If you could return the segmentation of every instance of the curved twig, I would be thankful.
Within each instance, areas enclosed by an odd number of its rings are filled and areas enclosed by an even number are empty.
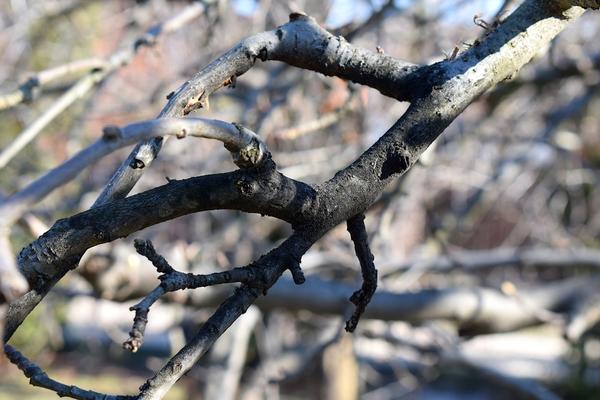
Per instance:
[[[346,323],[345,330],[352,333],[357,327],[359,319],[365,310],[377,288],[377,270],[374,264],[374,257],[369,247],[366,229],[364,222],[365,215],[360,214],[347,220],[347,229],[354,244],[355,252],[360,264],[363,282],[360,290],[353,293],[349,300],[356,306],[354,313]]]
[[[115,395],[110,395],[87,390],[71,385],[66,385],[49,377],[39,366],[29,360],[16,349],[9,345],[4,345],[4,351],[8,359],[20,369],[29,378],[29,382],[34,386],[36,386],[51,390],[61,397],[68,397],[80,400],[135,400],[139,396]]]

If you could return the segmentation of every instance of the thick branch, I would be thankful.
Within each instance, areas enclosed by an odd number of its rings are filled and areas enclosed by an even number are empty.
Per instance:
[[[185,196],[160,198],[159,211],[147,207],[158,202],[151,196],[164,194],[155,190],[106,205],[58,222],[51,231],[23,250],[19,258],[20,264],[30,281],[42,294],[76,262],[83,251],[93,245],[115,239],[152,224],[190,212],[204,209],[229,208],[272,215],[293,223],[297,234],[258,261],[265,269],[259,286],[244,285],[225,301],[191,341],[153,378],[142,388],[142,398],[159,398],[191,367],[216,339],[263,291],[271,286],[291,263],[298,263],[300,258],[315,241],[334,226],[366,210],[391,180],[405,172],[427,146],[481,93],[514,74],[576,17],[584,11],[579,8],[558,11],[542,0],[528,0],[495,31],[491,33],[479,44],[457,58],[415,71],[414,67],[352,47],[339,38],[328,36],[310,19],[294,14],[293,21],[274,31],[261,34],[242,42],[200,73],[200,77],[185,85],[174,95],[165,112],[187,112],[205,105],[209,91],[201,89],[222,87],[252,66],[257,58],[279,60],[305,68],[358,81],[402,98],[406,95],[414,101],[406,114],[373,146],[353,164],[314,191],[305,185],[290,180],[263,166],[259,169],[199,178],[204,190]],[[117,175],[107,193],[99,201],[125,195],[137,179],[135,174]],[[39,301],[39,294],[35,293],[13,306],[7,335],[12,333],[32,301]],[[408,86],[398,82],[409,76],[416,79],[408,92],[403,92]],[[155,155],[158,146],[148,148],[152,159]],[[474,312],[481,310],[477,296]],[[434,300],[433,314],[441,304]]]
[[[7,339],[30,310],[64,274],[74,267],[83,253],[91,247],[123,237],[149,226],[193,212],[216,209],[232,209],[269,215],[296,224],[311,207],[315,197],[315,191],[309,186],[290,179],[276,172],[272,161],[265,161],[259,169],[244,170],[171,182],[161,187],[104,205],[56,222],[50,230],[20,252],[18,259],[20,268],[32,287],[30,292],[13,303],[10,308],[6,331]]]
[[[50,230],[30,245],[22,250],[18,257],[23,273],[32,281],[52,276],[65,267],[65,261],[76,257],[91,247],[123,237],[152,225],[194,212],[216,209],[231,209],[274,216],[289,222],[294,222],[299,216],[299,212],[310,205],[315,192],[309,186],[292,180],[265,167],[266,169],[239,171],[180,180],[174,180],[163,186],[120,200],[115,201],[62,220],[57,221]]]
[[[267,153],[266,146],[260,137],[243,126],[236,124],[230,124],[222,121],[196,118],[178,119],[167,118],[163,119],[152,120],[131,124],[121,128],[110,126],[105,128],[103,137],[88,147],[82,150],[64,163],[39,178],[20,191],[0,203],[0,226],[8,226],[18,219],[37,202],[42,199],[52,191],[75,177],[85,168],[118,149],[138,142],[143,139],[170,135],[182,138],[189,136],[215,139],[224,143],[226,148],[231,152],[235,162],[241,167],[256,166],[265,159]]]
[[[391,180],[405,173],[422,153],[466,107],[484,92],[502,81],[512,77],[575,18],[583,13],[582,9],[575,7],[564,12],[549,11],[544,0],[528,0],[480,43],[453,60],[444,61],[421,70],[417,74],[423,74],[415,99],[404,115],[372,146],[351,165],[322,186],[320,192],[320,221],[328,221],[320,228],[327,230],[368,208]],[[343,192],[347,196],[347,200],[340,203],[340,196]]]
[[[272,31],[265,32],[246,38],[220,57],[207,66],[177,91],[173,96],[178,100],[171,106],[186,114],[197,108],[207,107],[209,95],[219,88],[233,83],[236,78],[251,69],[257,60],[268,60],[281,61],[293,66],[318,72],[330,76],[335,76],[377,89],[383,94],[401,100],[408,100],[412,97],[407,84],[411,75],[418,67],[382,54],[355,47],[340,36],[334,36],[318,25],[313,18],[292,13],[290,22]]]
[[[270,60],[281,61],[294,66],[319,72],[329,76],[336,76],[372,87],[384,94],[404,101],[411,97],[410,76],[417,69],[415,65],[397,60],[388,56],[355,47],[340,37],[333,36],[309,17],[293,14],[290,22],[272,31],[264,32],[245,39],[203,69],[191,79],[167,97],[169,101],[158,117],[170,117],[186,115],[197,108],[209,108],[209,96],[222,87],[234,84],[236,79],[253,67],[257,59],[264,61]],[[139,160],[147,167],[155,159],[162,145],[161,139],[153,139],[139,144],[117,170],[95,204],[100,204],[108,200],[126,196],[144,172],[143,168],[134,169],[129,166]]]

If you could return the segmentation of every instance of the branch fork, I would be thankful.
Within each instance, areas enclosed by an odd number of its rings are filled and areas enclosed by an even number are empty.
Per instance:
[[[263,273],[259,260],[244,267],[239,267],[226,271],[208,274],[197,274],[180,272],[173,268],[161,255],[157,253],[151,241],[136,239],[134,245],[137,252],[149,260],[160,274],[159,278],[160,284],[141,301],[129,309],[135,312],[134,322],[128,338],[122,345],[126,349],[135,352],[141,347],[148,318],[150,307],[161,297],[167,293],[187,289],[192,289],[229,283],[240,283],[265,294],[270,285]],[[304,277],[297,262],[293,268],[294,279],[299,283],[303,282]]]
[[[111,125],[104,127],[102,139],[114,146],[121,147],[126,144],[133,143],[146,138],[169,136],[174,136],[178,139],[193,137],[214,139],[223,142],[224,146],[232,155],[234,163],[241,168],[258,167],[270,154],[265,143],[259,135],[238,123],[228,123],[224,121],[189,117],[191,118],[162,118],[138,122],[122,127]],[[131,165],[132,169],[142,168],[146,165]],[[134,162],[144,162],[135,157]]]

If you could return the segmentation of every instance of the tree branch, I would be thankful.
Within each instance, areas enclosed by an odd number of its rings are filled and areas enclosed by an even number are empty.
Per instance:
[[[359,319],[364,312],[372,297],[377,287],[377,271],[374,262],[374,257],[369,247],[363,213],[351,218],[347,222],[347,229],[354,244],[355,252],[360,264],[363,282],[360,290],[353,293],[349,300],[356,306],[354,313],[346,323],[345,331],[352,332],[356,329]]]
[[[82,389],[76,386],[70,385],[66,385],[51,378],[38,366],[29,360],[13,347],[9,345],[4,345],[4,350],[7,357],[13,364],[17,365],[29,379],[30,384],[50,390],[54,392],[61,397],[68,397],[80,400],[134,400],[138,398],[137,396],[111,395],[96,392]]]
[[[7,338],[33,306],[79,259],[82,253],[89,247],[127,235],[144,227],[194,211],[213,209],[234,209],[271,215],[291,223],[295,233],[278,247],[256,261],[261,275],[251,282],[242,284],[205,323],[193,339],[141,388],[140,399],[160,399],[174,383],[195,364],[221,334],[263,293],[275,283],[286,269],[290,269],[299,283],[302,279],[299,270],[300,259],[316,240],[338,224],[364,212],[375,200],[389,182],[404,173],[427,147],[469,104],[494,85],[512,76],[575,18],[583,13],[582,8],[556,9],[543,0],[528,0],[479,44],[455,59],[420,68],[356,48],[330,35],[305,16],[292,13],[291,22],[275,30],[251,37],[212,63],[172,96],[161,116],[188,112],[207,104],[208,95],[252,67],[256,59],[275,60],[366,84],[398,99],[412,99],[411,107],[386,134],[350,166],[316,189],[278,174],[271,159],[256,168],[180,181],[126,199],[122,199],[57,222],[49,232],[24,249],[19,256],[19,264],[34,289],[10,306],[7,330]],[[120,169],[98,202],[125,195],[141,174]],[[427,310],[429,319],[439,310],[438,305],[455,299],[464,304],[460,296],[440,303],[434,298],[434,307]],[[152,161],[161,141],[156,141],[146,149]],[[128,165],[137,165],[136,160],[147,163],[134,151]],[[494,320],[502,330],[508,323],[504,320]],[[522,308],[519,304],[517,320],[523,319]],[[476,300],[474,311],[478,314],[481,300]],[[472,318],[471,314],[459,314],[461,318]],[[193,182],[198,185],[190,192]],[[481,315],[487,321],[490,315]]]
[[[129,338],[122,346],[135,353],[141,347],[148,318],[149,308],[162,296],[167,293],[184,289],[192,289],[229,283],[254,283],[261,274],[256,265],[252,264],[245,267],[235,268],[228,271],[204,275],[180,272],[171,267],[165,259],[156,252],[151,242],[142,240],[136,239],[135,244],[136,251],[150,260],[161,275],[159,276],[160,284],[140,302],[129,309],[135,311],[134,324],[129,334]]]
[[[148,400],[153,399],[161,399],[174,383],[195,364],[202,355],[206,353],[215,341],[235,320],[240,317],[261,294],[266,294],[267,290],[276,282],[284,271],[289,268],[289,261],[290,257],[299,259],[312,245],[316,239],[305,234],[295,233],[278,247],[256,261],[257,269],[262,274],[257,279],[236,289],[233,294],[224,301],[213,314],[202,326],[193,339],[188,343],[159,371],[141,387],[140,399]]]
[[[408,100],[411,96],[410,86],[412,73],[417,69],[415,65],[353,46],[340,37],[334,36],[321,27],[311,18],[302,15],[292,14],[288,23],[279,27],[275,30],[261,33],[244,39],[227,52],[208,65],[178,89],[167,96],[169,101],[160,113],[159,118],[185,115],[196,109],[209,107],[209,96],[222,87],[235,84],[236,79],[254,66],[257,60],[268,60],[281,61],[294,66],[319,72],[329,76],[336,76],[372,87],[384,94],[402,100]],[[158,138],[139,144],[117,170],[94,205],[126,196],[144,172],[143,168],[134,169],[129,166],[138,160],[148,167],[156,157],[162,145],[162,139]]]
[[[101,70],[107,66],[107,61],[99,58],[86,59],[78,60],[32,74],[28,79],[19,86],[19,89],[11,93],[0,95],[0,111],[17,105],[21,103],[27,103],[31,102],[38,97],[39,93],[42,88],[50,83],[68,76],[78,74],[82,72],[88,72],[94,70]]]
[[[151,28],[134,42],[131,46],[112,55],[101,68],[95,68],[87,75],[83,77],[43,114],[0,153],[0,170],[51,122],[77,100],[81,98],[94,87],[115,71],[129,63],[138,52],[141,47],[155,45],[159,34],[171,32],[183,27],[190,21],[203,13],[205,7],[197,1],[163,24],[157,25]],[[53,78],[61,72],[61,66],[58,69],[46,74]],[[63,71],[69,71],[68,67],[63,67]],[[85,66],[86,62],[81,62]]]

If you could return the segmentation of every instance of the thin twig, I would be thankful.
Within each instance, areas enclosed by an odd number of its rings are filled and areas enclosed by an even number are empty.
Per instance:
[[[354,100],[356,96],[352,92],[342,106],[331,112],[325,114],[314,120],[303,123],[295,127],[285,129],[277,133],[277,138],[288,140],[292,140],[304,135],[324,129],[338,122],[356,107]]]
[[[41,132],[45,127],[70,106],[78,100],[85,96],[89,91],[93,87],[104,78],[104,74],[100,72],[95,72],[83,77],[54,103],[37,119],[28,127],[18,135],[16,139],[9,144],[0,154],[0,169],[6,166],[11,159],[17,154]]]
[[[4,346],[4,351],[8,359],[20,369],[29,379],[30,384],[50,390],[54,392],[61,397],[68,397],[80,400],[134,400],[138,398],[137,396],[117,395],[110,395],[87,390],[71,385],[66,385],[49,377],[39,366],[29,360],[17,350],[6,343]]]
[[[77,100],[81,98],[108,76],[120,68],[128,64],[143,46],[154,46],[160,34],[172,32],[184,26],[190,21],[203,13],[204,7],[201,3],[196,2],[186,8],[181,12],[164,23],[151,28],[126,49],[117,52],[110,57],[102,68],[93,69],[91,73],[83,77],[43,114],[0,153],[0,168],[2,168],[46,127],[51,122]],[[51,71],[50,75],[58,75],[57,71]]]
[[[37,98],[42,88],[50,83],[68,76],[90,71],[104,69],[107,65],[107,61],[99,58],[91,58],[78,60],[32,74],[27,80],[20,85],[18,90],[4,95],[0,95],[0,110],[9,108],[21,103],[28,103]]]
[[[134,243],[137,252],[151,261],[159,273],[160,285],[157,287],[140,302],[129,309],[135,312],[134,322],[128,339],[123,343],[123,347],[135,353],[141,347],[148,318],[149,309],[161,296],[169,292],[185,289],[192,289],[228,283],[242,283],[255,281],[260,275],[256,270],[258,266],[251,264],[246,267],[241,267],[222,272],[203,275],[188,273],[183,273],[176,270],[160,255],[156,251],[151,241],[136,239]]]
[[[366,229],[364,222],[364,213],[351,218],[347,222],[347,229],[355,246],[355,252],[360,264],[363,282],[360,290],[353,293],[349,300],[356,306],[354,313],[346,323],[345,331],[352,332],[356,329],[359,319],[365,310],[377,288],[377,270],[374,264],[374,257],[369,247]]]
[[[244,284],[235,290],[233,294],[223,301],[214,313],[203,325],[192,340],[188,343],[159,371],[141,387],[140,399],[149,400],[161,399],[169,389],[185,372],[189,370],[235,320],[239,318],[261,294],[265,294],[268,289],[276,282],[284,271],[289,268],[289,258],[299,259],[312,245],[316,241],[317,237],[310,234],[296,232],[278,247],[265,255],[255,262],[256,270],[260,274],[252,281]]]

